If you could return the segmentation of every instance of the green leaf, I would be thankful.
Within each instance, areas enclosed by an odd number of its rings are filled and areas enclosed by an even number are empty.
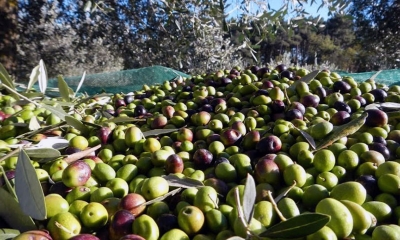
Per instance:
[[[279,223],[271,227],[264,232],[259,235],[260,237],[277,238],[283,238],[287,239],[304,237],[311,234],[316,232],[326,225],[330,220],[330,216],[324,214],[314,213],[306,213],[304,214],[298,215],[287,220]]]
[[[140,206],[143,205],[150,205],[156,202],[159,202],[165,199],[170,196],[172,196],[179,192],[180,190],[181,192],[181,188],[176,188],[178,189],[175,189],[167,193],[162,196],[156,198],[152,200],[146,202],[140,205]]]
[[[319,74],[320,70],[313,70],[315,71],[311,72],[308,74],[302,77],[300,80],[301,81],[308,83],[312,80]]]
[[[200,181],[194,179],[188,178],[179,178],[178,176],[174,175],[167,175],[162,177],[165,179],[166,179],[169,185],[169,186],[174,187],[188,188],[195,187],[195,188],[204,186],[204,184]]]
[[[32,100],[32,99],[37,98],[42,98],[44,97],[43,93],[39,92],[31,92],[27,93],[26,92],[22,93],[19,93],[22,95]]]
[[[6,221],[11,228],[17,229],[22,232],[37,229],[31,217],[25,214],[21,209],[16,199],[8,192],[4,188],[0,188],[0,197],[1,201],[0,208],[0,217],[5,221]]]
[[[44,63],[42,59],[41,59],[39,63],[39,77],[38,75],[39,88],[42,93],[45,94],[47,87],[48,80],[47,75],[47,71]]]
[[[322,140],[315,150],[316,151],[329,146],[335,142],[336,141],[342,138],[350,135],[353,134],[359,130],[365,123],[366,117],[367,119],[368,113],[364,112],[361,116],[353,120],[346,124],[344,124],[338,127],[331,132],[327,137]]]
[[[1,229],[0,230],[0,240],[8,240],[13,239],[20,234],[20,231],[15,229],[11,229],[3,228]]]
[[[27,86],[26,91],[30,91],[28,90],[32,89],[33,85],[37,82],[39,74],[39,65],[35,66],[37,67],[34,67],[31,73],[29,78],[29,82]]]
[[[150,136],[154,136],[170,133],[175,132],[180,130],[178,129],[155,129],[153,130],[148,131],[144,132],[143,131],[143,136],[146,137]]]
[[[67,82],[64,79],[60,74],[57,78],[58,80],[58,87],[60,94],[61,97],[68,102],[70,102],[69,89]]]
[[[66,116],[68,116],[68,115],[65,111],[60,108],[55,107],[45,104],[41,104],[41,108],[42,107],[49,111],[58,117],[62,120],[64,121]]]
[[[74,98],[80,89],[85,79],[86,73],[86,72],[85,70],[80,81],[75,91],[74,96]]]
[[[19,204],[23,212],[33,218],[38,220],[42,220],[46,219],[46,209],[43,191],[35,170],[27,154],[24,150],[21,150],[19,154],[17,163],[16,167],[15,178],[15,185],[16,193],[18,198]]]
[[[15,90],[15,87],[11,78],[4,66],[0,63],[0,79],[1,83],[7,86],[13,90]],[[18,95],[7,90],[14,98],[18,100],[19,98],[19,96]]]
[[[69,125],[75,128],[83,133],[85,133],[87,131],[87,127],[79,120],[71,116],[67,116],[66,115],[65,120],[67,123]]]
[[[142,119],[127,117],[113,117],[115,118],[111,118],[103,122],[107,123],[110,122],[116,123],[133,122],[146,121],[146,119]]]
[[[247,176],[244,192],[243,201],[243,213],[246,220],[249,225],[250,223],[250,222],[253,216],[253,210],[256,198],[256,186],[254,180],[254,179],[249,173]]]
[[[29,121],[29,130],[33,131],[34,130],[40,129],[41,127],[36,116],[33,116]]]
[[[58,150],[51,148],[28,148],[24,150],[28,156],[34,158],[49,158],[60,157],[61,155],[61,154]]]
[[[298,128],[296,128],[300,133],[306,140],[310,145],[313,148],[311,149],[316,149],[316,145],[315,141],[311,135],[310,135],[306,132]]]

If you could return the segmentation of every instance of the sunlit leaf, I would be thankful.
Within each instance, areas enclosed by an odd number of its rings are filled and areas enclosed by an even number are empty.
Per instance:
[[[91,11],[92,3],[91,1],[86,1],[85,5],[84,6],[84,11],[86,12],[90,12]]]
[[[195,188],[204,186],[204,184],[200,181],[194,179],[188,178],[179,178],[178,176],[174,175],[167,175],[162,177],[165,179],[166,179],[169,185],[169,186],[173,187],[190,188],[195,187]]]
[[[316,232],[326,225],[330,220],[330,216],[322,214],[316,213],[306,213],[304,214],[298,215],[287,220],[279,223],[269,228],[264,232],[259,235],[260,237],[277,238],[281,238],[288,239],[304,237],[311,234]]]
[[[65,120],[67,123],[67,124],[84,133],[85,132],[87,131],[87,127],[79,120],[71,116],[67,116],[66,115]]]
[[[15,87],[13,82],[4,66],[0,63],[0,79],[1,83],[5,85],[10,88],[10,89],[15,90]],[[16,94],[8,90],[7,90],[14,98],[18,100],[19,98],[20,97]]]
[[[21,209],[16,199],[8,192],[4,188],[0,188],[0,197],[1,201],[0,208],[0,216],[3,220],[7,222],[10,227],[18,230],[22,232],[36,229],[36,226],[33,221],[32,218],[25,214]]]
[[[179,192],[181,189],[182,188],[178,188],[176,189],[175,189],[167,193],[162,196],[156,198],[152,200],[146,202],[140,205],[140,206],[143,205],[150,205],[156,202],[159,202],[165,199],[170,196],[172,196]]]
[[[244,240],[246,239],[238,236],[234,236],[227,239],[228,240]]]
[[[335,129],[326,137],[322,140],[315,150],[317,151],[318,150],[329,146],[335,142],[336,141],[342,138],[350,135],[358,131],[365,123],[365,121],[368,115],[368,113],[364,112],[361,116],[353,120],[346,124],[344,124],[340,126]]]
[[[61,156],[61,152],[56,149],[50,148],[29,148],[25,149],[25,151],[28,156],[34,158],[52,158]]]
[[[85,79],[86,73],[86,72],[85,70],[80,81],[75,91],[74,96],[74,98],[80,89]]]
[[[315,71],[311,72],[300,79],[300,81],[302,81],[306,83],[308,83],[312,80],[319,74],[320,70],[313,70]]]
[[[21,150],[19,154],[15,172],[15,188],[18,199],[19,204],[23,212],[33,218],[38,220],[42,220],[46,219],[46,208],[44,198],[43,190],[40,183],[35,170],[27,154],[24,150]]]
[[[69,146],[69,142],[68,140],[61,137],[48,137],[44,139],[43,139],[38,143],[35,145],[34,146],[34,147],[39,148],[49,148],[58,149],[62,149]],[[53,155],[52,157],[54,157]]]
[[[38,75],[39,88],[42,93],[45,94],[47,88],[48,80],[47,75],[47,71],[44,63],[42,59],[41,59],[39,63],[39,77]]]
[[[381,70],[379,71],[372,76],[371,77],[370,79],[374,81],[377,76],[383,71]]]
[[[8,240],[13,239],[20,234],[20,231],[16,229],[1,228],[0,231],[0,240]]]
[[[244,192],[243,199],[243,209],[244,217],[249,225],[253,215],[253,210],[256,198],[256,186],[254,180],[254,179],[249,173],[247,176]]]
[[[52,113],[58,117],[62,120],[65,120],[65,117],[69,115],[66,112],[60,108],[55,107],[45,104],[41,104],[41,107],[45,108],[45,109],[50,111]]]
[[[29,83],[28,83],[26,91],[30,91],[28,90],[32,89],[33,85],[37,82],[39,74],[39,65],[36,65],[38,66],[34,67],[30,75],[29,79]]]
[[[148,131],[144,132],[143,131],[143,136],[145,137],[152,136],[156,136],[160,135],[174,132],[179,131],[179,129],[155,129],[153,130]]]
[[[28,125],[29,130],[32,130],[30,131],[40,129],[41,127],[36,116],[33,116],[29,121],[29,127]]]
[[[64,100],[68,102],[70,101],[69,92],[69,88],[67,83],[61,75],[60,74],[57,78],[58,82],[58,87],[60,95]]]

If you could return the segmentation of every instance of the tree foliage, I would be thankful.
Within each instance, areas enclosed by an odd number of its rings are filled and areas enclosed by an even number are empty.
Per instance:
[[[343,70],[372,70],[374,58],[368,55],[365,46],[380,52],[389,66],[389,62],[395,62],[394,58],[397,47],[391,47],[390,42],[396,40],[397,24],[385,23],[386,19],[396,20],[397,16],[392,16],[389,11],[398,11],[398,4],[393,4],[386,10],[369,8],[365,11],[355,13],[356,9],[367,6],[370,0],[291,1],[287,0],[282,2],[282,9],[272,10],[267,1],[245,0],[232,7],[233,1],[221,0],[124,0],[103,1],[93,0],[83,1],[55,0],[18,0],[18,7],[2,16],[14,16],[18,21],[18,33],[13,33],[19,40],[14,42],[15,59],[9,58],[18,68],[18,72],[13,72],[20,81],[26,80],[31,70],[41,59],[45,60],[51,78],[61,73],[65,75],[81,75],[83,71],[91,73],[137,68],[154,65],[161,65],[192,73],[206,70],[211,71],[235,66],[264,65],[274,61],[289,60],[292,64],[307,65],[329,63]],[[321,19],[317,16],[309,16],[302,2],[314,4],[328,5],[331,12],[329,19]],[[388,6],[393,0],[379,0],[379,5]],[[385,38],[378,34],[385,27]],[[346,14],[350,1],[352,13]],[[378,18],[372,14],[381,11],[382,15]],[[379,35],[381,40],[368,44]],[[10,30],[6,27],[0,30],[0,34]],[[0,39],[0,46],[5,40]]]

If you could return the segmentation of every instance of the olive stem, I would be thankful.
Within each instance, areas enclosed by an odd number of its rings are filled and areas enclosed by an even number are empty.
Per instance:
[[[61,224],[59,222],[55,221],[55,223],[56,227],[57,227],[63,231],[64,231],[72,235],[73,233],[73,232],[65,227]]]
[[[276,203],[272,195],[271,191],[267,191],[268,196],[270,201],[272,204],[274,209],[277,213],[279,217],[282,220],[280,221],[285,221],[288,219],[286,219],[278,208]]]
[[[291,103],[291,102],[288,96],[287,92],[286,88],[287,89],[286,87],[283,89],[284,91],[283,90],[285,97],[287,101],[287,104],[290,105]]]
[[[0,162],[1,162],[10,157],[19,152],[21,150],[18,148],[10,152],[1,158],[0,157]]]

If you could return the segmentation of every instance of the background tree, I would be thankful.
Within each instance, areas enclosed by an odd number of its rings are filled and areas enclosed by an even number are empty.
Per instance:
[[[18,5],[17,0],[0,0],[0,61],[11,74],[15,73],[17,65],[16,62],[17,56],[17,43],[19,35],[17,26],[18,24],[18,16],[17,18],[18,10]]]

